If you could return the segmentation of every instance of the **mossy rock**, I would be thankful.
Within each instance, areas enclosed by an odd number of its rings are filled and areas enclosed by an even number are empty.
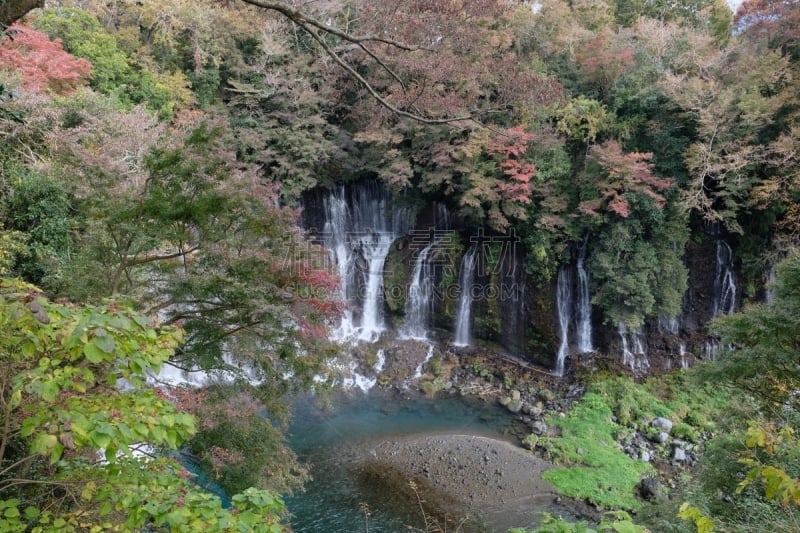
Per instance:
[[[410,263],[412,251],[408,245],[405,238],[400,238],[395,240],[392,244],[384,265],[384,294],[386,303],[391,313],[395,315],[402,315],[405,309],[407,289],[411,272],[411,265]]]

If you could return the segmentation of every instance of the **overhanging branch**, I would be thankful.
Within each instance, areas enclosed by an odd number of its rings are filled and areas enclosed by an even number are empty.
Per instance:
[[[362,85],[377,102],[387,109],[396,114],[416,121],[422,123],[431,125],[446,124],[474,119],[472,114],[449,118],[430,118],[404,110],[392,104],[378,93],[376,89],[347,62],[338,55],[324,40],[315,29],[300,25],[307,32],[318,42],[323,49],[337,64],[348,72],[358,83]]]
[[[258,0],[242,0],[246,3],[264,9],[278,12],[288,19],[302,27],[305,31],[309,32],[309,28],[316,28],[324,32],[338,37],[344,40],[355,44],[359,44],[367,42],[378,42],[386,44],[405,51],[428,50],[432,50],[430,48],[415,46],[391,39],[374,35],[354,35],[334,27],[328,25],[298,10],[292,8],[282,2],[270,2]]]
[[[463,115],[447,118],[432,118],[400,108],[387,100],[365,77],[358,73],[354,66],[341,57],[325,40],[321,34],[326,34],[338,37],[344,41],[355,44],[374,60],[404,87],[402,80],[386,63],[365,47],[365,43],[382,43],[407,52],[422,50],[432,51],[431,48],[415,46],[409,44],[375,35],[355,35],[328,25],[312,17],[281,2],[271,2],[259,0],[241,0],[250,5],[279,13],[299,27],[313,38],[330,58],[348,73],[359,84],[382,106],[394,114],[428,125],[440,125],[466,121],[474,121],[480,124],[476,119],[476,114],[472,112]]]

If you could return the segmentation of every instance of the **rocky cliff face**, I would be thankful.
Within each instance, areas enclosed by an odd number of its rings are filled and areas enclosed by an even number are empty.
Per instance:
[[[525,249],[511,238],[464,227],[442,204],[431,202],[424,206],[405,225],[392,222],[397,215],[387,191],[375,183],[350,185],[337,191],[318,190],[308,194],[305,201],[304,224],[324,244],[331,246],[330,235],[342,229],[335,225],[349,224],[342,234],[342,257],[353,264],[339,265],[342,273],[368,271],[367,264],[375,261],[365,251],[375,234],[396,231],[380,266],[383,278],[376,312],[388,336],[398,333],[409,320],[410,306],[423,284],[427,292],[429,309],[423,316],[424,324],[415,325],[424,338],[453,345],[458,312],[463,312],[462,291],[470,290],[469,338],[471,343],[488,345],[547,368],[555,368],[558,353],[570,364],[593,353],[605,355],[627,365],[636,373],[658,372],[689,365],[696,359],[714,357],[715,343],[707,334],[706,324],[715,316],[735,310],[740,304],[732,251],[722,234],[704,228],[688,243],[685,255],[690,280],[680,317],[651,317],[640,331],[623,331],[616,325],[606,323],[598,310],[591,308],[585,287],[591,287],[591,272],[585,272],[585,249],[577,242],[574,263],[565,266],[570,275],[550,280],[533,279],[525,271]],[[343,295],[356,310],[353,328],[358,331],[359,310],[368,291],[368,275],[352,277],[351,286]],[[475,258],[469,287],[461,287],[463,258],[472,248]],[[348,203],[351,214],[334,221],[330,206],[332,197]],[[559,305],[559,290],[562,298],[568,290],[571,310]],[[369,210],[386,209],[378,218]],[[567,280],[569,287],[557,286]]]

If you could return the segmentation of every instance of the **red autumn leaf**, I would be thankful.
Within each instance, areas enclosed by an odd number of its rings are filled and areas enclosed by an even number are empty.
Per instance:
[[[33,92],[43,92],[49,89],[60,94],[67,94],[90,79],[92,66],[86,59],[75,57],[65,51],[59,39],[53,41],[44,33],[14,23],[9,29],[6,36],[0,43],[0,69],[19,72],[23,88]]]

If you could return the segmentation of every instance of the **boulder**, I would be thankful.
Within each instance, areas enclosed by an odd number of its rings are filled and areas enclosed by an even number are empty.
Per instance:
[[[656,428],[666,433],[670,433],[673,427],[673,423],[669,419],[662,417],[658,417],[651,422],[651,426]]]
[[[673,454],[673,463],[682,463],[687,461],[687,457],[686,453],[684,449],[680,447],[675,447]]]
[[[522,409],[523,405],[523,400],[512,400],[504,406],[512,413],[515,414],[519,413]]]
[[[547,425],[542,421],[538,420],[531,423],[531,429],[534,434],[538,435],[542,435],[546,433],[548,429]]]
[[[652,441],[657,443],[662,444],[666,443],[669,439],[669,434],[663,431],[662,431],[650,437]]]
[[[642,480],[637,487],[640,497],[648,501],[658,501],[664,499],[666,495],[666,490],[662,483],[657,478],[649,477]]]
[[[550,390],[546,388],[542,388],[538,393],[539,397],[545,402],[549,402],[553,400],[555,398],[555,394]]]

